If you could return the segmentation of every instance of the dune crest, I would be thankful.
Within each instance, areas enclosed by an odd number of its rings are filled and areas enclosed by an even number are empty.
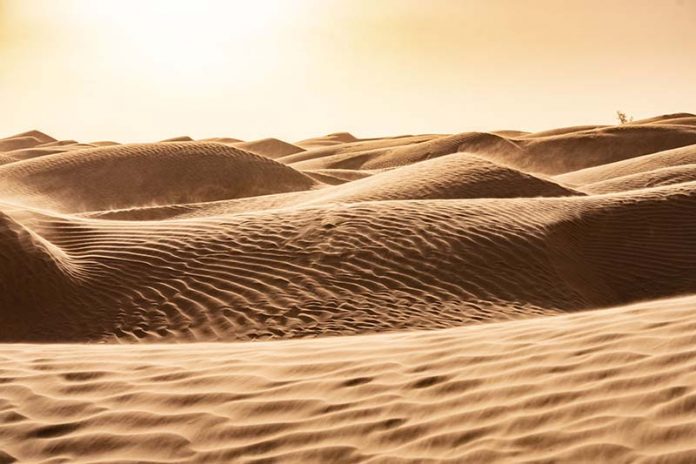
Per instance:
[[[456,153],[387,170],[370,171],[362,170],[339,170],[301,171],[318,181],[330,185],[320,189],[308,190],[292,194],[283,194],[201,203],[172,205],[86,213],[87,217],[108,219],[137,220],[204,217],[282,208],[340,203],[355,203],[367,201],[450,199],[543,197],[584,195],[580,192],[563,186],[551,180],[534,176],[499,165],[470,154]]]
[[[674,168],[685,165],[696,164],[696,144],[673,149],[661,151],[629,159],[575,171],[555,177],[559,181],[574,185],[581,185],[605,181],[619,177],[649,172],[664,168]]]
[[[266,139],[244,142],[240,142],[234,143],[234,146],[244,150],[270,158],[278,158],[304,151],[304,148],[273,138],[266,138]]]
[[[550,462],[688,463],[696,460],[695,304],[696,300],[696,116],[680,112],[616,126],[576,126],[531,133],[513,130],[413,135],[367,139],[339,132],[291,144],[274,138],[246,142],[227,136],[197,141],[184,137],[143,144],[57,140],[35,130],[0,140],[0,462],[340,463]]]
[[[22,196],[30,205],[44,205],[61,212],[75,212],[137,206],[208,201],[308,189],[314,185],[315,181],[289,167],[260,156],[218,143],[202,142],[165,142],[160,144],[142,144],[109,146],[70,151],[60,154],[49,155],[0,166],[0,174],[5,182],[0,188],[0,196]]]
[[[61,291],[44,294],[40,306],[71,317],[94,330],[88,333],[19,320],[8,335],[15,341],[51,338],[55,340],[160,339],[237,340],[367,332],[405,328],[429,328],[543,313],[584,309],[685,293],[696,283],[696,224],[690,219],[696,205],[694,182],[636,193],[630,192],[613,196],[522,199],[484,199],[471,202],[440,200],[397,200],[253,212],[174,221],[116,222],[40,214],[26,222],[79,266],[84,278],[74,287],[69,278],[55,283]],[[645,230],[645,218],[658,218]]]

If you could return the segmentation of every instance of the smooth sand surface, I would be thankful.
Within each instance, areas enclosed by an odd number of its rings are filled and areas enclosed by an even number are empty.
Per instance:
[[[248,151],[254,153],[271,158],[278,158],[300,152],[305,150],[301,147],[273,138],[264,139],[253,141],[235,143],[234,146]]]
[[[531,133],[507,130],[362,139],[343,132],[292,143],[270,138],[246,143],[230,136],[198,141],[185,136],[147,144],[58,140],[35,130],[0,140],[0,463],[215,462],[295,463],[494,462],[597,462],[696,463],[696,190],[696,117],[683,112],[615,126],[582,126]]]

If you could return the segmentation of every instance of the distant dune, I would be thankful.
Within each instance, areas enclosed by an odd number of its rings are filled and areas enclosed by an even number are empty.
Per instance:
[[[87,213],[88,217],[111,219],[133,219],[137,220],[212,216],[261,210],[335,203],[353,203],[366,201],[483,198],[502,198],[571,196],[584,194],[551,181],[498,165],[473,155],[455,153],[439,158],[423,161],[381,172],[371,171],[339,170],[302,171],[316,180],[329,185],[321,189],[309,190],[294,194],[268,195],[221,201],[109,210]]]
[[[291,168],[263,157],[218,143],[202,142],[168,142],[160,144],[144,144],[111,146],[74,150],[61,154],[50,155],[0,166],[0,176],[6,181],[0,188],[0,196],[13,197],[20,194],[31,205],[49,205],[57,211],[72,212],[143,205],[216,200],[308,189],[315,183],[311,178]]]
[[[348,132],[343,132],[339,133],[335,133],[320,137],[303,140],[295,144],[306,149],[324,146],[341,145],[346,143],[358,141],[358,139]]]
[[[259,140],[246,142],[238,142],[233,145],[237,147],[269,158],[278,158],[304,151],[304,149],[298,146],[273,138],[268,138]]]
[[[572,172],[556,177],[560,181],[576,185],[581,185],[609,180],[620,177],[637,174],[645,174],[665,168],[672,168],[696,164],[696,144],[663,151],[616,162],[593,167]]]
[[[427,463],[552,462],[687,463],[696,461],[696,382],[694,353],[696,290],[696,116],[680,112],[616,126],[578,126],[533,133],[511,130],[414,135],[366,139],[342,132],[292,143],[272,138],[246,142],[226,136],[197,141],[185,136],[144,144],[58,140],[34,130],[0,140],[0,462],[264,462]]]

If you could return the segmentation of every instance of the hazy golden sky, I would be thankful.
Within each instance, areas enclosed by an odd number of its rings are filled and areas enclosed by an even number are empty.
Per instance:
[[[244,1],[52,0],[0,0],[0,136],[37,128],[59,138],[88,140],[149,141],[178,135],[253,138],[277,136],[291,141],[345,129],[359,136],[390,134],[506,129],[534,130],[573,124],[614,122],[617,108],[638,117],[681,111],[696,112],[696,0],[248,0]]]

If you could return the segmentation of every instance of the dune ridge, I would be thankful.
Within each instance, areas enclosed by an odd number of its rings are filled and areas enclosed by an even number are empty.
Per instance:
[[[41,304],[75,322],[75,331],[33,321],[17,324],[8,334],[16,341],[35,336],[56,341],[117,339],[243,339],[350,333],[406,328],[432,328],[461,323],[625,303],[633,299],[661,297],[686,292],[696,284],[696,225],[691,218],[696,206],[696,192],[692,183],[609,196],[522,199],[440,200],[396,200],[254,212],[234,215],[169,221],[119,222],[30,213],[24,221],[28,230],[35,230],[79,267],[86,277],[80,282],[55,282],[61,292],[47,294]],[[10,271],[2,280],[12,282],[14,274]],[[645,218],[651,218],[651,228],[645,228]]]
[[[278,158],[304,151],[303,148],[275,138],[267,138],[265,139],[251,141],[234,143],[233,145],[241,149],[257,154],[271,158]]]
[[[512,167],[532,173],[556,175],[696,143],[696,128],[689,124],[679,125],[635,124],[618,126],[596,126],[573,128],[514,136],[507,136],[492,132],[467,132],[459,134],[421,138],[391,139],[389,146],[373,147],[369,145],[360,150],[356,150],[357,144],[349,151],[342,151],[335,147],[307,151],[300,157],[288,157],[280,160],[300,169],[379,169],[403,165],[456,152],[469,152]],[[396,145],[391,144],[400,141],[409,143]]]
[[[584,195],[583,193],[564,186],[550,179],[542,178],[496,164],[471,154],[455,153],[448,155],[382,171],[344,170],[300,171],[315,179],[331,186],[289,194],[268,195],[229,200],[126,209],[122,210],[115,209],[85,213],[89,217],[108,219],[137,220],[202,217],[263,210],[335,203],[353,203],[367,201],[446,199],[543,197]]]
[[[35,130],[0,139],[0,462],[317,463],[552,463],[556,462],[689,463],[696,460],[696,387],[693,314],[696,304],[696,115],[678,112],[616,126],[585,125],[535,132],[504,130],[366,138],[340,132],[293,143],[271,138],[246,142],[227,136],[198,141],[186,136],[145,144],[60,140]]]
[[[664,168],[675,168],[683,165],[696,164],[696,144],[673,149],[661,151],[634,158],[575,171],[555,177],[559,181],[574,185],[581,185],[610,180],[614,178],[649,172]]]
[[[687,164],[685,165],[665,167],[643,172],[616,177],[611,178],[593,183],[582,185],[580,189],[589,193],[607,193],[631,190],[635,190],[669,185],[696,181],[696,164]]]
[[[364,179],[357,179],[338,188],[313,193],[314,202],[349,202],[410,199],[421,199],[508,198],[552,196],[572,196],[580,193],[551,181],[499,165],[474,155],[456,153],[418,162],[373,175]]]
[[[316,182],[291,168],[263,157],[218,143],[202,142],[166,142],[158,144],[141,144],[109,146],[70,151],[0,166],[0,174],[4,182],[0,189],[0,197],[21,197],[26,202],[64,212],[75,212],[153,204],[167,204],[206,201],[308,189]]]

